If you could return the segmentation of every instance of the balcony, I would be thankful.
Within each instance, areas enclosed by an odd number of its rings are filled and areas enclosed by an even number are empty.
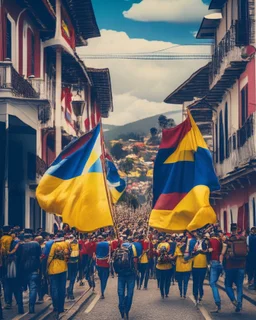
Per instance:
[[[37,92],[33,89],[32,85],[17,72],[12,65],[11,62],[0,62],[0,96],[5,97],[10,97],[33,98],[39,98],[39,96]]]
[[[216,171],[218,176],[222,179],[233,174],[234,172],[242,170],[245,166],[249,165],[252,160],[256,160],[256,137],[255,133],[256,125],[256,112],[250,115],[244,125],[238,130],[229,138],[228,147],[228,154],[224,160],[221,164],[216,164]]]
[[[214,87],[224,74],[226,69],[231,65],[231,62],[243,62],[242,53],[242,49],[238,46],[238,41],[240,38],[237,33],[238,27],[238,21],[237,24],[231,26],[231,27],[227,32],[225,36],[216,47],[214,53],[212,57],[212,64],[210,72],[210,78],[209,80],[210,84],[210,88]]]

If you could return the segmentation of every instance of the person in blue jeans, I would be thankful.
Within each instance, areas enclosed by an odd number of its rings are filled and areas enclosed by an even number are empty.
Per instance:
[[[29,313],[31,314],[35,313],[35,306],[37,295],[38,290],[39,274],[40,264],[41,248],[38,242],[31,240],[33,239],[32,234],[28,233],[24,235],[24,243],[20,244],[17,250],[18,261],[19,267],[19,271],[23,281],[24,287],[28,286],[29,290]]]
[[[210,264],[210,276],[209,283],[212,290],[214,300],[216,305],[216,309],[211,312],[214,313],[218,313],[221,309],[221,300],[218,287],[217,288],[217,283],[221,274],[222,274],[223,270],[223,265],[218,261],[213,260]]]
[[[122,248],[127,248],[128,250],[129,268],[127,265],[124,269],[119,265],[115,261],[114,257],[114,267],[115,271],[118,275],[118,289],[117,289],[119,300],[119,311],[123,320],[126,315],[126,319],[129,319],[129,313],[132,305],[135,285],[136,281],[137,265],[137,254],[135,246],[132,243],[126,242],[122,244]],[[119,249],[115,252],[118,254]]]
[[[215,302],[216,308],[215,310],[211,311],[211,313],[218,313],[221,309],[221,300],[219,292],[217,285],[218,280],[223,271],[223,264],[222,266],[223,260],[223,248],[221,239],[220,239],[218,231],[216,231],[218,230],[214,231],[209,240],[209,247],[208,251],[210,254],[210,276],[209,283],[212,290],[213,296]]]
[[[243,288],[244,277],[245,273],[247,252],[247,247],[246,238],[241,236],[237,236],[237,225],[233,223],[231,225],[231,231],[232,233],[230,237],[226,242],[223,249],[225,256],[225,286],[226,292],[230,300],[235,307],[235,312],[240,312],[242,308]],[[236,286],[236,298],[234,291],[233,286],[233,282]],[[236,252],[239,251],[239,255],[237,258]],[[236,246],[240,249],[236,251]]]

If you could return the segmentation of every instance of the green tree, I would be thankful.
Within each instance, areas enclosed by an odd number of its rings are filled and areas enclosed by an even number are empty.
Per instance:
[[[133,153],[137,155],[140,153],[140,148],[138,146],[134,145],[133,148]]]
[[[121,170],[125,172],[127,174],[132,171],[132,170],[134,166],[134,161],[130,158],[126,158],[125,160],[121,162],[119,166]]]
[[[127,152],[123,150],[123,144],[119,142],[115,144],[114,144],[112,148],[110,150],[111,155],[117,159],[118,160],[123,159],[127,154]]]

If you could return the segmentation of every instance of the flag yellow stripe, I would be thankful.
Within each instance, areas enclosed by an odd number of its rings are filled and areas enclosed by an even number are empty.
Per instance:
[[[202,227],[207,224],[216,222],[216,215],[212,207],[210,206],[209,201],[210,189],[206,186],[200,185],[193,188],[177,205],[173,210],[157,210],[153,209],[150,217],[149,224],[152,227],[165,231],[175,231],[175,232],[187,230],[191,231]]]

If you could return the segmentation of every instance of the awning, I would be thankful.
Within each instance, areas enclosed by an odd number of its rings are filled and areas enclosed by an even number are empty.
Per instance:
[[[103,69],[87,68],[87,71],[92,83],[92,85],[95,90],[97,94],[98,102],[100,106],[101,116],[106,119],[109,115],[109,111],[113,111],[113,103],[112,92],[110,74],[109,69]]]
[[[215,33],[215,31],[219,24],[221,19],[222,19],[222,14],[220,13],[213,13],[204,17],[198,32],[196,38],[199,39],[214,39]]]
[[[224,5],[227,1],[228,0],[212,0],[209,6],[209,9],[222,9]]]
[[[209,75],[210,67],[211,63],[208,63],[208,64],[198,70],[187,80],[181,85],[164,100],[165,103],[176,104],[181,104],[187,101],[193,101],[195,97],[202,98],[208,94],[209,90]]]

